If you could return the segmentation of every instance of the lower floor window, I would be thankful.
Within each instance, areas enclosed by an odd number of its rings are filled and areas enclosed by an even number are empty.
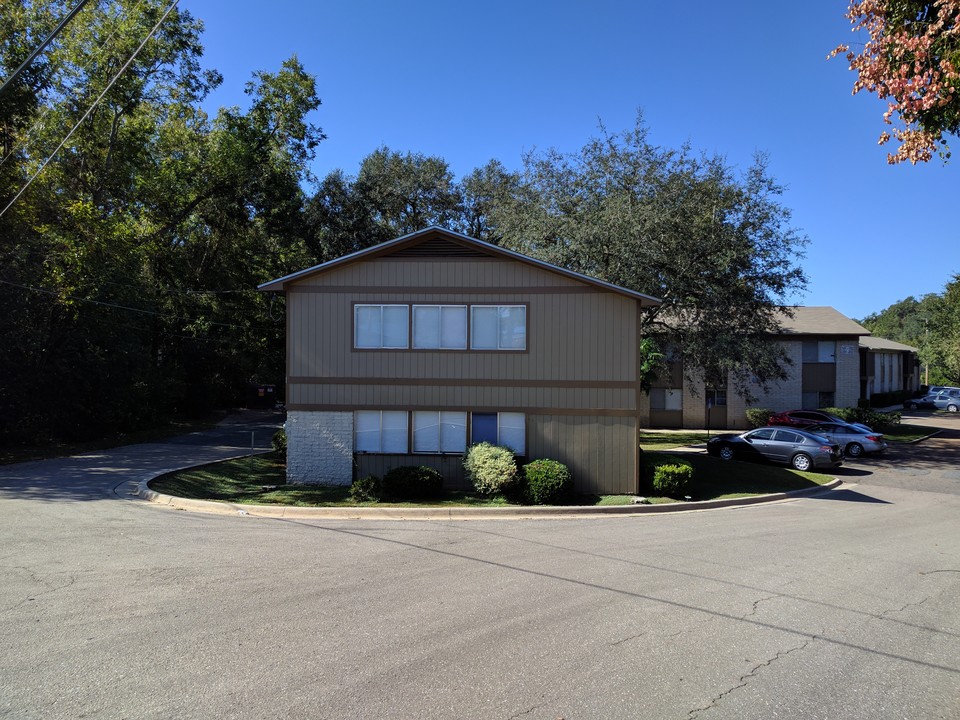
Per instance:
[[[356,411],[355,416],[355,451],[360,452],[383,453],[406,453],[408,444],[408,415],[406,411]]]
[[[482,442],[487,442],[509,448],[519,455],[525,455],[525,416],[521,413],[500,412],[502,413],[472,413],[471,442],[475,444]]]
[[[466,448],[466,413],[455,411],[414,411],[413,416],[413,453],[463,453]]]
[[[815,409],[833,407],[835,403],[835,393],[832,391],[821,391],[819,392],[804,392],[802,395],[802,409]]]
[[[364,410],[355,412],[355,452],[394,454],[425,453],[462,453],[466,451],[468,432],[468,416],[470,423],[470,437],[473,444],[485,441],[510,448],[518,455],[525,455],[525,414],[512,412],[488,413],[484,412],[468,413],[464,411],[388,411]]]

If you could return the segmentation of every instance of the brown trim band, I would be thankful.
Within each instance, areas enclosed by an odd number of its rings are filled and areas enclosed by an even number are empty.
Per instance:
[[[630,381],[576,381],[554,380],[492,379],[429,378],[309,377],[291,377],[286,380],[288,385],[298,384],[307,385],[359,385],[388,386],[491,387],[520,388],[524,387],[539,388],[587,389],[633,389],[636,384]]]
[[[598,288],[587,286],[530,286],[519,288],[515,286],[507,287],[448,287],[372,286],[329,286],[293,285],[285,290],[289,293],[325,294],[374,294],[378,295],[397,294],[408,296],[439,295],[512,295],[559,294],[594,294],[604,292]]]
[[[454,406],[445,405],[440,409],[448,411],[481,412],[516,412],[531,415],[544,415],[598,417],[622,417],[636,420],[636,411],[632,409],[600,409],[550,408],[506,407],[502,406],[488,407],[472,405]],[[340,405],[314,404],[288,404],[285,408],[289,411],[350,412],[362,410],[438,411],[436,404],[422,406],[405,404],[395,405],[376,403],[374,404]]]

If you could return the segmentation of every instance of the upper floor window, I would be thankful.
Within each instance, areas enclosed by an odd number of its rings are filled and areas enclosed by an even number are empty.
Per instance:
[[[413,347],[417,349],[467,349],[467,305],[413,305]]]
[[[682,399],[683,393],[681,388],[653,388],[650,392],[650,410],[672,410],[670,411],[682,410]]]
[[[835,341],[803,341],[802,346],[802,362],[807,363],[832,363],[836,362],[836,345]]]
[[[390,349],[405,349],[409,347],[409,309],[408,305],[392,304],[356,304],[355,309],[355,347],[367,349],[385,348]]]
[[[526,307],[522,305],[493,306],[473,305],[471,309],[471,348],[491,350],[526,350]]]
[[[527,309],[525,305],[470,305],[468,314],[468,305],[436,305],[378,304],[359,303],[354,305],[354,349],[367,349],[466,350],[526,350],[526,325]]]

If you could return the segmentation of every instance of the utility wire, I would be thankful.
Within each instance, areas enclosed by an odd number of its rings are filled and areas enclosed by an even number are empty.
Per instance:
[[[1,218],[22,195],[36,179],[78,128],[88,117],[119,78],[126,70],[180,0],[173,0],[164,13],[130,57],[124,64],[80,119],[71,129],[57,147],[3,209],[0,213]]]
[[[14,72],[10,77],[5,80],[0,88],[0,95],[14,81],[18,78],[21,74],[65,27],[82,8],[86,5],[89,0],[81,0],[78,4],[44,40],[18,68]]]

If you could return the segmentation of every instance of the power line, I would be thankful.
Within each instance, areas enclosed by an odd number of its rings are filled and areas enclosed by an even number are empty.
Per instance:
[[[164,13],[130,57],[124,64],[80,119],[71,129],[57,147],[9,202],[0,213],[1,218],[29,187],[52,160],[77,129],[88,117],[119,78],[126,70],[177,4],[180,0],[173,0]]]
[[[82,8],[86,5],[89,0],[81,0],[77,6],[73,9],[29,56],[0,87],[0,95],[14,81],[18,78],[21,74],[65,27]]]

